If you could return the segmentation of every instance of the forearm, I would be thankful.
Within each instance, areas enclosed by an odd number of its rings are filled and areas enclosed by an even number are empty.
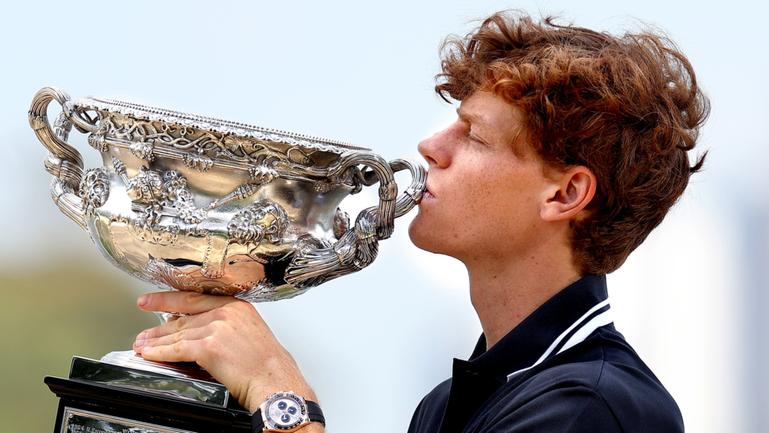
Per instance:
[[[243,407],[253,414],[275,393],[289,392],[308,401],[317,402],[317,397],[303,376],[290,353],[280,344],[252,305],[226,296],[212,296],[186,292],[162,292],[143,296],[138,302],[140,308],[151,311],[172,311],[186,314],[179,318],[143,332],[136,339],[134,350],[146,359],[167,362],[196,362],[227,388]],[[324,431],[323,424],[312,422],[299,430],[303,433],[316,433]]]

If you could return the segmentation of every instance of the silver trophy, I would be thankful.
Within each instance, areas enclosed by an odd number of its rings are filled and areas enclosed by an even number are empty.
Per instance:
[[[45,87],[34,96],[29,112],[30,125],[49,153],[44,166],[53,177],[51,191],[53,199],[63,213],[88,232],[99,250],[116,266],[134,276],[169,289],[233,296],[252,302],[288,299],[324,282],[364,268],[376,258],[379,241],[392,235],[394,219],[408,212],[418,203],[425,188],[425,170],[418,164],[400,159],[388,162],[370,150],[335,141],[129,103],[88,97],[74,103],[64,91]],[[345,197],[378,183],[379,205],[364,209],[352,223],[338,205]],[[103,166],[84,170],[80,153],[66,142],[72,127],[87,135],[87,142],[102,155]],[[182,369],[145,363],[131,352],[115,352],[102,360],[148,370],[157,367],[167,373],[189,374]],[[394,172],[408,169],[413,181],[399,196]],[[63,110],[52,126],[48,120],[47,107],[54,99]]]

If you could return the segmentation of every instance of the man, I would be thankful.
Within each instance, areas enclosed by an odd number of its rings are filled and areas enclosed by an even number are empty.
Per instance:
[[[548,19],[538,24],[523,14],[495,13],[464,38],[447,41],[437,91],[443,97],[461,101],[456,122],[418,145],[429,166],[428,189],[408,233],[415,245],[426,250],[459,258],[467,267],[472,301],[484,331],[469,361],[455,360],[452,377],[425,397],[414,414],[409,432],[683,432],[681,414],[671,396],[611,323],[604,275],[615,270],[658,224],[685,189],[690,175],[702,168],[703,156],[691,167],[687,154],[694,146],[699,128],[708,114],[708,102],[698,88],[690,63],[668,40],[647,32],[619,37],[571,26],[558,26]],[[250,304],[230,299],[183,293],[162,293],[140,297],[139,304],[142,309],[185,312],[191,315],[141,333],[134,348],[148,360],[195,361],[226,385],[244,406],[253,412],[273,393],[290,389],[310,400],[318,401],[288,353],[282,348]],[[304,433],[323,431],[323,424],[311,421],[300,429]]]

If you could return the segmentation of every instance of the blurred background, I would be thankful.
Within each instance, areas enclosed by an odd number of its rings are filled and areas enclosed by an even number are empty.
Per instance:
[[[615,33],[651,25],[666,30],[689,57],[714,108],[697,151],[711,150],[705,172],[695,176],[687,192],[665,221],[609,280],[615,322],[678,401],[690,432],[769,432],[769,333],[768,296],[769,234],[769,91],[766,85],[769,2],[740,0],[723,3],[684,1],[393,1],[387,2],[126,2],[16,2],[0,15],[0,52],[3,66],[0,94],[3,203],[0,215],[0,287],[4,309],[0,317],[0,432],[45,432],[53,429],[57,401],[43,384],[44,375],[66,376],[72,354],[97,358],[109,351],[128,349],[136,334],[156,321],[135,307],[135,297],[153,287],[125,276],[100,256],[87,236],[57,210],[48,193],[49,177],[43,169],[44,150],[28,126],[26,113],[33,94],[42,86],[58,86],[75,98],[89,95],[120,99],[338,139],[373,148],[388,159],[416,155],[416,143],[452,120],[454,108],[433,95],[433,75],[439,70],[438,47],[448,33],[464,34],[476,25],[474,21],[500,9],[520,8],[535,16],[556,14],[579,25]],[[397,221],[394,238],[382,243],[378,260],[366,270],[329,283],[293,300],[257,306],[286,347],[293,353],[322,400],[331,432],[405,432],[413,410],[424,394],[450,375],[452,357],[467,358],[481,330],[469,300],[463,267],[457,261],[416,250],[407,239],[408,215]],[[75,131],[71,136],[91,168],[98,163],[96,154]],[[345,201],[350,213],[376,200],[369,190]]]

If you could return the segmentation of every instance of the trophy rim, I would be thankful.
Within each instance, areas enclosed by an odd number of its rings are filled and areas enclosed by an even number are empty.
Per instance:
[[[156,121],[185,127],[189,127],[231,135],[247,137],[279,143],[289,144],[316,150],[341,154],[350,151],[360,151],[371,152],[371,148],[354,145],[346,142],[282,130],[263,127],[245,123],[232,121],[141,104],[111,99],[88,96],[78,100],[74,105],[86,110],[90,109],[120,114],[143,120]]]

